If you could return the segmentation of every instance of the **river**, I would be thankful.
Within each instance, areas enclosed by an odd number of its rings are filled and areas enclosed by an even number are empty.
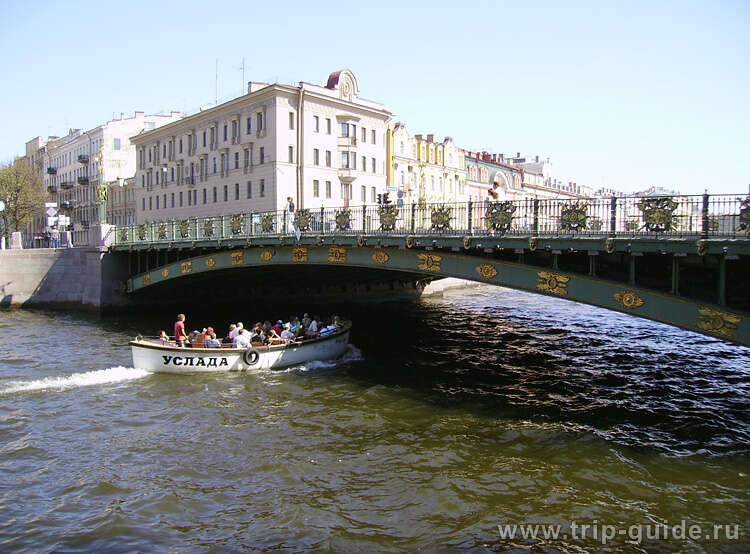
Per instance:
[[[314,362],[284,371],[180,376],[151,374],[133,367],[126,341],[139,332],[153,334],[172,325],[174,313],[148,313],[99,319],[56,312],[15,310],[0,312],[0,551],[232,551],[250,549],[362,551],[514,551],[577,552],[585,550],[749,552],[750,477],[750,349],[697,334],[571,302],[494,287],[483,286],[411,302],[388,302],[341,306],[283,306],[277,314],[253,314],[251,305],[228,312],[188,313],[188,329],[211,325],[223,331],[231,318],[249,321],[315,310],[349,315],[355,323],[350,350],[340,362]]]

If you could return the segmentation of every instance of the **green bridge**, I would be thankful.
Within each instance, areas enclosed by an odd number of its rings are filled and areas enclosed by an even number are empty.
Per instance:
[[[304,282],[316,271],[325,271],[327,283],[388,282],[421,284],[445,277],[454,277],[578,301],[669,324],[750,346],[750,196],[706,195],[597,198],[578,200],[540,200],[469,202],[449,204],[371,205],[242,214],[151,223],[117,228],[109,250],[116,256],[127,257],[128,279],[121,291],[134,298],[148,290],[162,293],[218,270],[225,276],[241,270],[247,283],[252,284],[254,275]]]

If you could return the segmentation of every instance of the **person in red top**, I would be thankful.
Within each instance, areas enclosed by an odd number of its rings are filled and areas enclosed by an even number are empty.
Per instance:
[[[187,339],[185,332],[185,314],[177,314],[177,320],[174,325],[174,333],[175,339],[177,346],[184,347]]]

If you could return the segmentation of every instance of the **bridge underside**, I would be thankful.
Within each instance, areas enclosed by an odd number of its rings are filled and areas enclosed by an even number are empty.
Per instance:
[[[299,297],[319,299],[330,294],[331,298],[400,297],[418,294],[420,283],[437,278],[454,277],[503,286],[586,303],[750,345],[750,300],[746,277],[750,272],[745,256],[730,260],[720,255],[676,255],[659,250],[652,252],[638,252],[540,249],[532,251],[517,249],[404,246],[403,242],[398,246],[371,247],[366,244],[326,245],[308,244],[242,247],[208,250],[197,256],[195,249],[118,253],[130,256],[131,275],[126,290],[136,298],[173,299],[207,291],[205,298],[225,298],[235,290],[251,289],[255,298],[269,299],[281,289],[286,300],[299,293]]]

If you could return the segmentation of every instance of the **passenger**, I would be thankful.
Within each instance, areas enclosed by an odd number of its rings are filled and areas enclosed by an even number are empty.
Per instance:
[[[174,333],[176,345],[180,347],[184,347],[187,339],[185,332],[185,323],[186,319],[184,314],[177,314],[177,320],[174,325]]]
[[[269,333],[271,326],[271,325],[270,321],[266,320],[265,320],[262,326],[262,329],[265,335],[267,336]]]
[[[281,337],[280,336],[280,335],[283,330],[283,322],[279,319],[271,328],[270,330],[275,332],[277,336]]]
[[[267,337],[267,343],[270,345],[274,345],[281,344],[282,340],[281,341],[281,337],[275,330],[275,326],[270,329],[268,334]]]
[[[206,341],[209,335],[207,333],[207,329],[203,328],[201,332],[196,335],[191,342],[193,347],[200,348],[204,347]]]
[[[233,333],[231,330],[229,336],[230,340],[234,340],[239,333],[240,333],[243,328],[243,326],[242,322],[238,322],[234,327]],[[232,326],[230,324],[230,330]]]
[[[319,324],[318,321],[318,316],[315,316],[311,321],[311,322],[307,328],[305,334],[305,338],[316,338],[318,335]]]
[[[311,319],[308,313],[304,313],[303,317],[301,321],[302,325],[304,327],[305,331],[309,326],[312,320]]]
[[[265,333],[264,333],[260,322],[257,322],[254,327],[251,333],[251,343],[258,343],[263,344],[265,340]]]
[[[212,332],[209,339],[205,341],[205,343],[204,347],[207,348],[219,348],[222,346],[221,345],[220,341],[216,338],[216,334]]]
[[[236,325],[234,324],[230,324],[229,327],[229,331],[225,339],[225,341],[231,343],[233,340],[234,336],[236,336]]]
[[[287,323],[285,327],[280,336],[281,338],[287,345],[295,341],[296,336],[291,330],[291,326]]]
[[[166,345],[169,343],[169,339],[165,331],[161,329],[158,339],[161,343],[161,344]]]
[[[250,336],[249,332],[245,329],[241,329],[234,339],[232,343],[233,348],[248,348],[250,345]]]

